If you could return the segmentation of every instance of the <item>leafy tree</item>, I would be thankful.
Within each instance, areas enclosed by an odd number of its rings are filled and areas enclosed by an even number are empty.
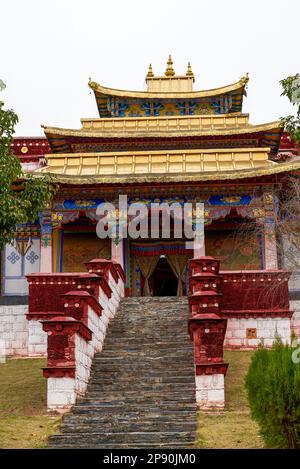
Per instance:
[[[282,87],[282,91],[281,96],[286,96],[289,100],[296,108],[296,116],[290,115],[281,119],[281,120],[284,125],[285,129],[300,146],[300,75],[298,72],[296,75],[288,77],[280,81]]]
[[[19,223],[34,222],[38,217],[38,212],[50,203],[55,191],[55,186],[48,176],[35,177],[31,174],[23,172],[19,159],[13,154],[12,147],[12,142],[15,126],[18,122],[18,118],[14,111],[9,109],[4,109],[4,103],[0,100],[0,251],[6,243],[11,243],[14,237],[15,232]],[[0,92],[5,88],[4,83],[0,79]]]
[[[255,352],[250,365],[246,379],[246,384],[252,416],[259,424],[262,435],[267,446],[274,448],[300,448],[300,364],[293,361],[293,349],[287,345],[283,345],[280,339],[277,339],[274,344],[271,350],[260,348]]]

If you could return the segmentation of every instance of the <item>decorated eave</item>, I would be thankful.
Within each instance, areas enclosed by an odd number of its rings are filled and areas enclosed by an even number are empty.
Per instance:
[[[239,114],[235,115],[209,115],[195,116],[169,117],[136,118],[118,118],[82,119],[82,128],[78,130],[52,127],[43,127],[53,153],[63,153],[101,151],[119,151],[144,149],[153,150],[160,146],[171,149],[180,146],[188,148],[209,148],[217,145],[222,148],[246,146],[261,147],[270,147],[272,155],[276,154],[279,148],[282,131],[281,123],[277,121],[261,125],[251,125],[248,121],[248,114]]]
[[[247,82],[247,77],[244,77],[236,83],[218,88],[208,90],[185,92],[155,92],[122,90],[105,87],[100,84],[93,81],[88,82],[90,87],[94,93],[100,117],[131,117],[149,115],[165,115],[165,113],[172,112],[177,115],[184,115],[186,106],[184,101],[189,101],[188,112],[192,114],[200,114],[203,112],[214,112],[217,114],[238,112],[242,111],[243,96],[246,94],[245,89]],[[151,108],[151,102],[155,105]]]
[[[246,93],[245,88],[248,82],[248,74],[235,83],[221,87],[207,90],[197,91],[193,91],[193,85],[195,78],[189,63],[186,75],[176,75],[173,66],[173,61],[169,55],[166,71],[164,76],[155,76],[150,65],[146,78],[147,87],[147,91],[132,91],[109,88],[91,80],[89,82],[90,87],[94,93],[100,117],[131,117],[177,115],[222,114],[241,112],[242,110],[243,97]]]

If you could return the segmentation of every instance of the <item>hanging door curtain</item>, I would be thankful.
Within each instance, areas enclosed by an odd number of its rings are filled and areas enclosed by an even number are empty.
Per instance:
[[[183,280],[187,265],[188,261],[191,256],[186,254],[185,255],[169,254],[166,257],[167,260],[178,280],[177,292],[177,296],[182,296],[183,294]]]
[[[145,282],[143,292],[143,296],[150,296],[149,279],[154,272],[161,255],[165,255],[167,260],[169,263],[171,268],[178,280],[177,296],[182,296],[183,292],[183,278],[187,265],[188,259],[192,257],[193,250],[185,248],[185,242],[157,242],[155,243],[131,243],[131,252],[132,256],[136,256],[141,272],[145,278]]]
[[[160,256],[155,256],[147,257],[142,256],[138,257],[138,263],[145,280],[143,291],[143,296],[151,296],[151,294],[149,284],[149,279],[153,273],[156,267],[159,260]]]

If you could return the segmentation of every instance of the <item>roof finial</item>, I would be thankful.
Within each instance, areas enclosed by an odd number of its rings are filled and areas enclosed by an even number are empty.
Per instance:
[[[175,74],[175,72],[173,68],[173,62],[171,56],[170,54],[167,62],[167,67],[165,72],[165,76],[170,77],[170,76],[174,76]]]
[[[244,86],[248,83],[249,79],[249,73],[247,72],[245,76],[241,77],[239,81],[242,84],[240,85],[244,85]]]
[[[152,65],[150,64],[149,66],[147,76],[146,74],[146,79],[151,78],[155,77],[154,76],[153,70],[152,69]]]
[[[195,81],[195,77],[191,67],[191,65],[189,61],[188,64],[187,69],[186,76],[189,77],[193,78],[193,81]]]

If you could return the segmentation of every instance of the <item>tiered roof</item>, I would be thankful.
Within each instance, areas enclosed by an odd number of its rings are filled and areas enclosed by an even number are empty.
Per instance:
[[[44,130],[53,153],[47,156],[48,166],[38,171],[53,174],[59,181],[73,184],[84,183],[132,183],[136,182],[218,180],[252,177],[283,172],[300,168],[300,163],[297,158],[275,162],[283,129],[279,121],[261,125],[253,125],[249,123],[249,115],[242,113],[242,102],[249,76],[244,77],[235,84],[207,91],[193,91],[194,75],[189,64],[185,75],[176,75],[171,57],[169,57],[165,76],[154,76],[151,64],[146,77],[147,88],[145,92],[126,91],[110,89],[90,81],[89,86],[93,89],[98,106],[100,118],[94,119],[82,119],[82,129],[65,129],[45,126]]]
[[[122,151],[123,147],[127,148],[134,143],[134,148],[138,149],[140,144],[150,150],[157,148],[157,141],[160,140],[164,147],[168,147],[168,141],[175,147],[186,145],[189,148],[207,148],[232,146],[234,141],[239,146],[267,146],[271,148],[272,153],[276,154],[278,150],[282,129],[279,121],[260,125],[250,125],[248,114],[224,114],[222,115],[207,115],[171,117],[167,116],[159,117],[120,118],[82,119],[82,128],[78,130],[49,127],[44,126],[44,130],[52,149],[55,153],[95,151],[116,150]]]

